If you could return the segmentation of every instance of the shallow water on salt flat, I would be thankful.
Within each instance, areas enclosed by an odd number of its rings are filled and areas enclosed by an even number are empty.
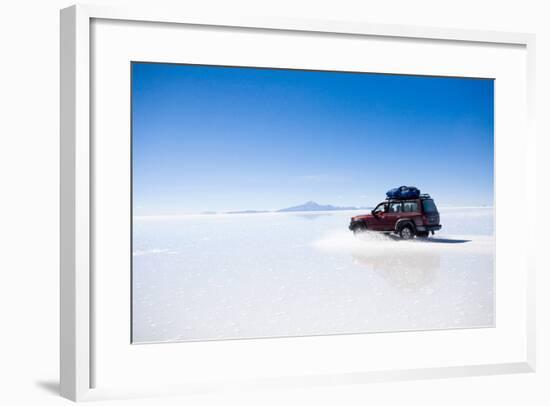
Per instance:
[[[347,229],[350,217],[360,211],[210,215],[134,219],[133,283],[133,342],[152,342],[290,336],[455,328],[488,327],[494,324],[494,245],[492,208],[440,209],[443,229],[432,238],[412,241],[403,241],[377,234],[356,238]]]

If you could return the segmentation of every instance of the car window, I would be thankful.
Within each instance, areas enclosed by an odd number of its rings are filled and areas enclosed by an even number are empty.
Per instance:
[[[406,212],[418,212],[418,202],[414,201],[409,201],[411,202],[404,202],[403,205],[403,211]]]
[[[383,204],[379,204],[374,210],[374,212],[386,212],[386,204],[382,203]]]
[[[401,202],[397,202],[395,203],[391,203],[390,206],[390,212],[393,213],[397,213],[401,212],[402,208]]]
[[[424,212],[429,213],[437,213],[438,211],[436,206],[433,200],[429,199],[426,199],[422,201],[422,203]]]

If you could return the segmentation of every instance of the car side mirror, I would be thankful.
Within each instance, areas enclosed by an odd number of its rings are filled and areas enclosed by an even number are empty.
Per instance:
[[[371,209],[371,214],[376,217],[378,216],[378,212],[377,212],[373,209],[372,211]]]

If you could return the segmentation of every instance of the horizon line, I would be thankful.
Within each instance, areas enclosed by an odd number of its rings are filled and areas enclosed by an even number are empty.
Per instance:
[[[132,218],[137,219],[169,218],[188,217],[196,216],[205,217],[211,217],[227,215],[250,215],[273,214],[313,213],[328,213],[352,211],[359,211],[368,210],[368,208],[354,208],[356,209],[326,210],[301,210],[291,211],[271,210],[266,210],[234,211],[235,212],[227,211],[218,211],[194,213],[163,214],[137,215],[133,215]],[[494,205],[484,205],[480,206],[439,206],[439,209],[444,209],[448,210],[457,209],[495,209]]]

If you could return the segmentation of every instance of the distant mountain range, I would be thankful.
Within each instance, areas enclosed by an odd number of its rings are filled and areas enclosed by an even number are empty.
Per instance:
[[[244,210],[236,211],[220,212],[223,214],[253,214],[258,213],[281,212],[300,212],[323,211],[331,211],[354,210],[369,210],[373,207],[366,207],[344,206],[322,205],[317,203],[313,201],[309,201],[305,203],[300,205],[285,208],[273,211],[261,210]],[[200,214],[218,214],[218,212],[211,211],[207,211]]]
[[[361,208],[351,206],[349,207],[341,207],[330,205],[322,205],[317,203],[313,201],[309,201],[301,205],[294,206],[277,210],[277,212],[291,212],[314,211],[326,211],[349,210],[357,210]]]
[[[240,211],[235,211],[223,212],[226,214],[245,214],[262,213],[267,213],[271,211],[263,210],[242,210]]]

